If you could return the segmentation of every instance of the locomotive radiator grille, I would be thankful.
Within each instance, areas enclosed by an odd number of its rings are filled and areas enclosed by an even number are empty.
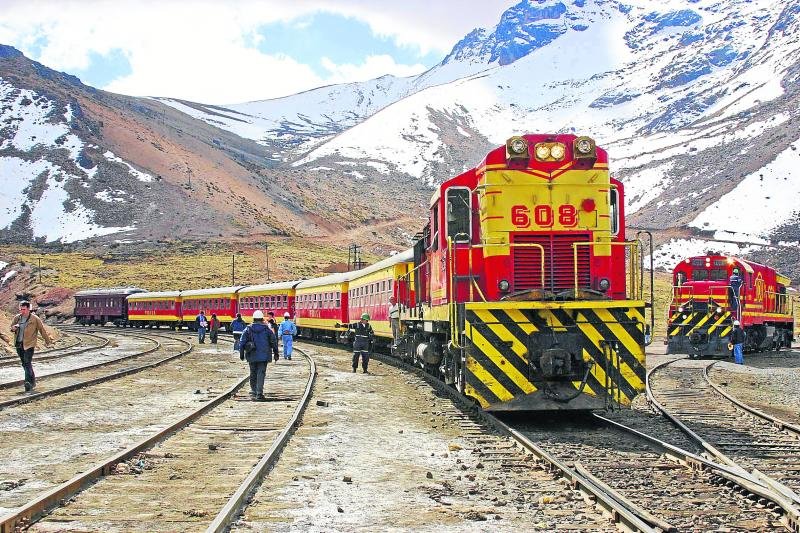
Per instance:
[[[534,289],[545,289],[553,292],[557,292],[574,288],[575,282],[575,258],[573,244],[590,241],[590,235],[586,233],[554,234],[518,234],[514,236],[514,244],[538,244],[544,249],[544,284],[542,283],[541,266],[541,256],[542,250],[537,247],[518,246],[512,248],[514,291]],[[578,288],[590,288],[590,246],[577,246],[577,260]]]

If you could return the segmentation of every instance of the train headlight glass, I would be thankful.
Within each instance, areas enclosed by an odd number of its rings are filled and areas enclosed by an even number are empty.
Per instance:
[[[499,290],[503,292],[507,292],[510,288],[510,284],[508,280],[503,279],[499,281],[498,286]]]
[[[598,283],[598,286],[600,290],[604,292],[608,290],[610,287],[610,280],[606,278],[601,278]]]
[[[529,151],[528,141],[524,138],[519,136],[515,136],[510,138],[506,141],[507,159],[526,159],[530,158]]]
[[[723,313],[721,312],[723,311],[721,307],[717,307],[716,312],[719,314]]]
[[[552,159],[557,160],[563,160],[565,153],[565,146],[560,143],[555,143],[550,148],[550,155]]]
[[[516,138],[510,143],[511,152],[518,155],[525,153],[527,148],[527,144],[524,139],[520,138]]]
[[[543,144],[538,144],[535,149],[536,158],[540,160],[545,160],[549,159],[551,155],[551,150],[549,145]]]
[[[683,313],[684,309],[683,305],[682,307],[681,305],[678,309],[679,314],[680,313]]]
[[[575,159],[592,159],[596,158],[596,146],[595,142],[592,138],[584,136],[576,138],[573,145],[574,155]]]

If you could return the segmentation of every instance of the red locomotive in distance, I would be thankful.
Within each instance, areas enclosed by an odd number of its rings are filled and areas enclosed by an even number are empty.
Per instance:
[[[746,334],[745,351],[760,351],[790,346],[794,329],[792,302],[786,293],[791,281],[770,267],[739,258],[712,254],[687,258],[673,269],[673,284],[667,331],[668,353],[685,354],[692,358],[730,355],[728,344],[734,320],[739,320]]]

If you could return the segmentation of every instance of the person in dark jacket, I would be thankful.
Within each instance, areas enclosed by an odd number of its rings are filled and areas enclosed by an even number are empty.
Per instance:
[[[265,324],[263,312],[256,310],[253,314],[254,323],[244,329],[240,342],[240,360],[247,359],[250,369],[250,396],[255,401],[267,401],[263,393],[263,389],[267,366],[271,358],[271,352],[277,349],[277,339],[269,326]],[[253,350],[248,352],[246,348],[252,342]]]
[[[235,319],[231,323],[231,330],[233,335],[234,341],[233,347],[234,351],[239,351],[240,347],[240,339],[243,332],[247,325],[242,318],[240,313],[237,313]]]
[[[206,330],[208,323],[203,310],[202,309],[196,318],[196,323],[198,335],[198,339],[199,343],[204,343],[205,340]]]
[[[209,321],[208,326],[210,340],[212,344],[217,344],[219,330],[220,328],[220,322],[216,315],[213,312]]]
[[[746,338],[746,334],[742,328],[739,321],[735,320],[733,323],[733,330],[730,337],[730,342],[733,346],[733,353],[736,364],[744,365],[743,352],[743,346]]]
[[[361,320],[352,328],[353,346],[353,355],[352,366],[354,374],[357,371],[359,356],[361,357],[363,373],[367,374],[370,352],[370,348],[374,335],[374,331],[369,323],[370,315],[365,313],[361,315]]]
[[[266,314],[268,314],[267,323],[272,330],[277,340],[278,337],[278,331],[279,327],[275,319],[274,312],[270,311]],[[277,344],[276,345],[273,354],[274,360],[276,363],[279,359],[279,354]]]

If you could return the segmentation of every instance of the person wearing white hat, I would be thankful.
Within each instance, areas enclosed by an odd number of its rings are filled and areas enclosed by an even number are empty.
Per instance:
[[[253,312],[254,323],[245,328],[240,339],[240,359],[247,360],[250,368],[250,397],[255,401],[266,401],[263,391],[266,371],[273,350],[277,350],[277,340],[271,328],[264,323],[264,314],[260,309]]]
[[[293,348],[293,338],[297,333],[297,329],[288,312],[284,312],[284,319],[281,323],[278,329],[278,333],[283,343],[284,359],[291,360]]]
[[[746,337],[746,333],[741,327],[739,320],[734,320],[733,325],[733,329],[730,336],[730,344],[732,345],[732,349],[735,362],[737,364],[744,365],[743,352],[743,347]]]

